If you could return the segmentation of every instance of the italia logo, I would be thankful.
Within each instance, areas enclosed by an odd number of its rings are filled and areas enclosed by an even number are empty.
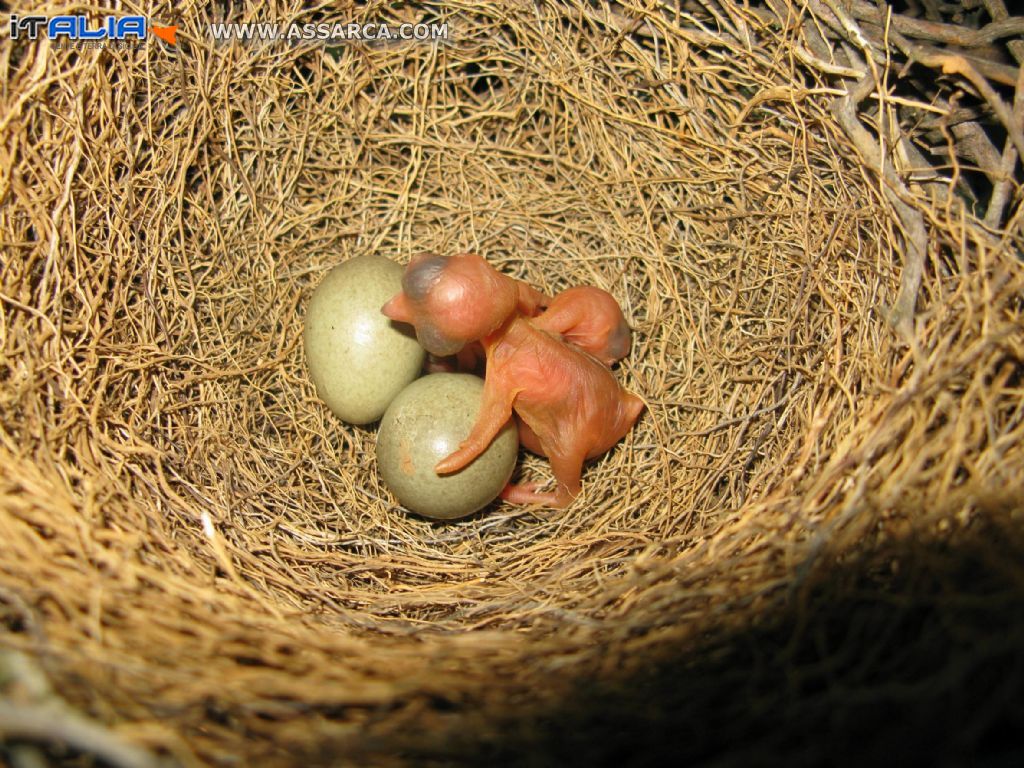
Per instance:
[[[24,36],[31,40],[35,40],[42,36],[54,41],[64,39],[74,41],[128,40],[133,39],[144,41],[147,35],[148,21],[145,16],[108,16],[92,24],[85,15],[62,15],[49,17],[38,15],[20,17],[16,15],[10,15],[10,36],[12,40]],[[176,34],[177,26],[159,26],[154,24],[151,28],[154,35],[170,45],[176,45]]]
[[[176,34],[177,26],[161,26],[153,25],[152,30],[155,35],[171,45],[176,45]]]

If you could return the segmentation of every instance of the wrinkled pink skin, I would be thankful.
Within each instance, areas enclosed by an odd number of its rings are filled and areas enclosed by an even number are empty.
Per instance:
[[[531,321],[535,326],[552,334],[560,335],[562,339],[586,351],[610,367],[628,355],[631,342],[631,333],[618,303],[608,292],[594,286],[578,286],[567,289],[555,296],[548,304],[546,310]]]
[[[392,320],[413,324],[424,347],[433,354],[451,355],[473,340],[481,342],[486,355],[484,398],[476,423],[458,449],[438,463],[435,470],[442,475],[460,470],[483,452],[514,412],[520,418],[520,440],[526,448],[549,458],[557,484],[555,491],[539,492],[534,484],[508,485],[501,496],[515,503],[536,503],[563,508],[580,492],[583,462],[606,452],[628,432],[645,406],[638,397],[622,388],[608,367],[593,356],[538,327],[532,317],[548,300],[528,286],[501,274],[475,254],[463,254],[443,259],[427,254],[412,260],[403,279],[403,290],[381,309]],[[555,314],[552,325],[565,325],[564,315]]]

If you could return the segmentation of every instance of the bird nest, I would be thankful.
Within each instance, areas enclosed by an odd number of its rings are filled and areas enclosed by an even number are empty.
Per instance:
[[[222,22],[320,23],[339,19],[299,3],[145,4],[149,24],[177,24],[176,41],[80,46],[0,31],[0,240],[0,643],[0,752],[12,761],[76,762],[90,756],[114,765],[319,764],[653,762],[667,749],[676,759],[730,761],[1020,754],[1007,735],[1021,719],[1024,584],[1021,477],[1024,472],[1023,196],[1024,22],[995,0],[882,7],[855,0],[738,4],[699,0],[674,4],[358,4],[340,21],[446,24],[446,41],[221,42],[209,25]],[[565,511],[499,504],[462,521],[438,523],[405,513],[378,479],[373,429],[341,424],[315,396],[300,344],[304,308],[319,279],[338,262],[372,251],[404,263],[419,251],[480,253],[502,271],[551,293],[584,282],[612,292],[633,326],[633,349],[616,374],[648,407],[624,441],[585,469],[582,495]],[[523,455],[519,477],[548,480],[547,462]]]

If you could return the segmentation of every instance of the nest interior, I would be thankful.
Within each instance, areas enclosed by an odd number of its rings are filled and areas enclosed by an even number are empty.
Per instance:
[[[358,5],[353,18],[448,24],[450,40],[438,44],[248,45],[211,42],[209,23],[272,19],[313,23],[331,16],[293,3],[145,7],[150,19],[180,24],[176,45],[70,50],[45,40],[1,40],[0,335],[0,614],[10,670],[1,676],[0,732],[45,745],[55,761],[87,751],[113,763],[351,762],[606,757],[642,762],[668,748],[693,758],[753,755],[829,756],[831,748],[882,750],[897,711],[912,725],[902,750],[1014,750],[999,738],[1022,717],[1024,607],[1020,505],[1022,402],[1020,123],[1000,124],[999,108],[1024,116],[1024,91],[1011,65],[963,55],[966,69],[932,61],[938,44],[908,43],[921,29],[885,23],[859,5],[767,3],[762,9],[702,2],[675,9],[594,4]],[[304,305],[320,278],[338,262],[371,251],[404,262],[418,251],[477,251],[503,271],[551,291],[586,282],[613,292],[634,328],[633,350],[616,372],[648,409],[625,441],[585,469],[583,494],[563,512],[498,504],[466,520],[437,524],[402,512],[374,468],[374,429],[340,424],[318,400],[306,374],[301,338]],[[68,718],[88,716],[93,740],[20,726],[17,715],[59,698]],[[1001,144],[993,167],[979,160],[978,132]],[[548,479],[547,462],[524,455],[521,476]],[[994,39],[1014,61],[1013,34]]]

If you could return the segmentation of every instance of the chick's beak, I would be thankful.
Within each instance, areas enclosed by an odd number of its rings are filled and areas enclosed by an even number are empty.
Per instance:
[[[413,320],[413,316],[412,309],[404,292],[400,292],[383,305],[381,312],[393,321],[412,324]]]

